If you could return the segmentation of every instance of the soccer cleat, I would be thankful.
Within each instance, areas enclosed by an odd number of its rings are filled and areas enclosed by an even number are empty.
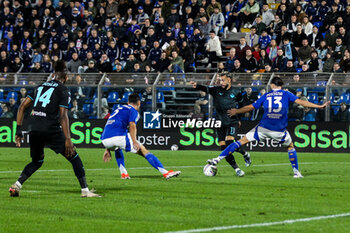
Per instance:
[[[242,170],[238,168],[236,171],[236,175],[239,177],[243,177],[245,174],[246,173]]]
[[[14,184],[9,188],[10,196],[13,197],[18,197],[19,195],[20,189],[21,189],[16,183]]]
[[[176,171],[170,170],[165,174],[163,174],[164,178],[168,179],[167,180],[172,178],[175,177],[179,176],[181,173],[180,171]]]
[[[220,161],[218,158],[215,158],[207,160],[207,162],[208,164],[216,166]]]
[[[128,175],[130,174],[124,173],[121,174],[121,179],[130,179],[132,178]]]
[[[304,178],[300,172],[301,171],[299,171],[295,169],[294,168],[294,173],[293,178]]]
[[[244,154],[245,166],[248,167],[250,166],[252,162],[251,161],[250,153],[248,152],[246,152],[245,156]]]
[[[84,191],[82,190],[81,198],[82,197],[101,197],[101,196],[93,192],[95,190],[89,190],[85,191],[84,189]]]

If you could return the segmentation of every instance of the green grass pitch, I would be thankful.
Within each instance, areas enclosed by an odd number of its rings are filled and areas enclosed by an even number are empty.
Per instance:
[[[293,179],[287,153],[264,153],[252,152],[253,167],[245,168],[242,156],[237,154],[236,159],[246,173],[245,177],[239,178],[234,175],[233,171],[223,160],[218,167],[217,177],[205,177],[202,172],[202,168],[208,158],[216,156],[218,152],[190,151],[153,151],[165,167],[183,171],[180,177],[167,181],[141,157],[130,153],[125,154],[126,164],[132,180],[121,180],[115,159],[106,164],[102,160],[103,149],[78,149],[86,170],[89,188],[95,188],[102,198],[80,198],[80,188],[69,162],[47,149],[45,162],[40,172],[36,173],[24,184],[20,198],[9,198],[8,188],[16,180],[24,166],[30,161],[28,149],[0,148],[0,233],[25,232],[95,232],[163,232],[260,223],[266,223],[286,220],[338,214],[350,212],[350,154],[340,154],[299,153],[300,168],[305,179]],[[350,232],[350,216],[289,224],[225,230],[218,232],[328,232]]]

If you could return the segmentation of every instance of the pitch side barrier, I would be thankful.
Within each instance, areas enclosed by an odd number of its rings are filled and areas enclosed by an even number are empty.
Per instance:
[[[138,140],[148,148],[154,150],[170,150],[171,146],[175,144],[179,146],[179,150],[219,150],[215,130],[216,127],[220,127],[220,124],[214,120],[202,121],[194,120],[186,118],[166,118],[166,116],[160,117],[151,123],[147,115],[138,123]],[[303,152],[347,153],[349,152],[350,146],[350,122],[343,123],[337,122],[330,122],[326,123],[322,122],[290,122],[288,129],[292,137],[297,150]],[[70,122],[71,135],[74,144],[79,148],[102,148],[100,137],[106,120],[81,120]],[[16,126],[16,122],[8,119],[0,119],[0,147],[15,147],[14,141]],[[286,151],[286,148],[281,147],[276,141],[269,140],[264,142],[257,142],[246,145],[248,150],[255,151]],[[256,125],[256,122],[242,122],[242,126],[237,134],[241,137],[252,128]],[[25,131],[23,147],[28,147],[28,135]]]

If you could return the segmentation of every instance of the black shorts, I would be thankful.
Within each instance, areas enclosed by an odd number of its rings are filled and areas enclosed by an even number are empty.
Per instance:
[[[62,131],[54,132],[31,131],[29,134],[30,152],[32,159],[33,162],[37,162],[43,160],[44,158],[44,147],[46,146],[54,151],[58,154],[59,153],[63,155],[65,154],[65,137]]]
[[[226,137],[227,136],[231,136],[235,138],[236,139],[238,128],[238,124],[231,124],[233,125],[222,126],[221,128],[217,129],[217,134],[219,143],[221,141],[225,141]]]

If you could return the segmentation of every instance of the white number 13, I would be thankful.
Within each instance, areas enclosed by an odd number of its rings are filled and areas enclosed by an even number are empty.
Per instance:
[[[272,112],[277,113],[281,111],[282,109],[282,102],[281,104],[282,97],[276,96],[274,98],[272,97],[267,97],[268,103],[268,110],[269,112],[274,111]],[[272,103],[279,105],[277,106],[278,107],[273,109],[272,104]]]

